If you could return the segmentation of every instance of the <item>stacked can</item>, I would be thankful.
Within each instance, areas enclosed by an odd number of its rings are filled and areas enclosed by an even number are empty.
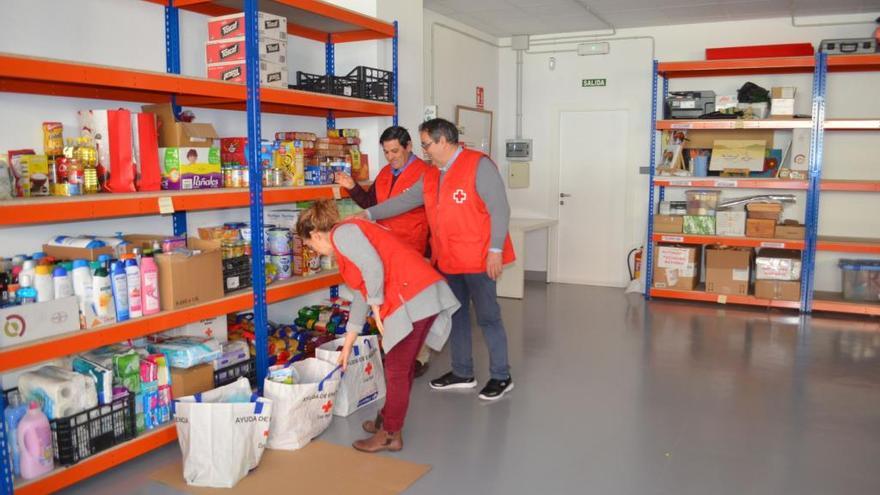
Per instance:
[[[270,263],[276,268],[277,278],[281,280],[289,279],[292,274],[292,259],[290,245],[290,231],[282,228],[274,228],[268,231],[268,242],[270,257]]]

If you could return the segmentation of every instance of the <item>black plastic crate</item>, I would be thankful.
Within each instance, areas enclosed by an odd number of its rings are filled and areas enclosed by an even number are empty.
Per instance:
[[[330,93],[330,84],[328,84],[328,76],[324,75],[313,74],[297,71],[296,75],[297,79],[296,89],[306,91],[324,93]]]
[[[134,438],[136,433],[135,395],[130,393],[126,397],[115,400],[109,404],[101,405],[67,417],[50,420],[50,427],[52,431],[55,464],[69,466],[91,456]],[[7,403],[15,396],[19,395],[16,388],[4,392]]]
[[[252,387],[256,387],[256,361],[254,357],[249,360],[222,368],[214,371],[214,377],[215,387],[219,387],[234,382],[240,377],[244,376],[248,379]]]
[[[332,79],[332,94],[337,95],[351,97],[361,98],[360,93],[358,78],[346,76],[334,76]]]
[[[377,101],[389,102],[393,102],[394,98],[393,89],[393,72],[380,69],[363,66],[357,66],[345,77],[357,81],[357,88],[355,97]]]
[[[241,256],[240,257],[230,258],[222,260],[222,270],[224,285],[224,293],[227,293],[242,289],[252,287],[250,256]]]

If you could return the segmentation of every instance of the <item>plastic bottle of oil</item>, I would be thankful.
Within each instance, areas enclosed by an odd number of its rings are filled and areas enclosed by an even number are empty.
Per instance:
[[[89,138],[82,137],[78,139],[78,145],[75,152],[76,156],[83,168],[83,175],[84,179],[83,186],[83,194],[95,194],[99,192],[99,185],[97,169],[97,151],[95,145]]]

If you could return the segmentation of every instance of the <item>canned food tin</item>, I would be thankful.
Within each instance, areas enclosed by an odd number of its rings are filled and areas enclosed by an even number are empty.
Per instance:
[[[269,252],[273,255],[285,255],[290,254],[290,232],[286,229],[275,228],[269,231],[268,234],[268,246]]]
[[[283,255],[271,255],[271,264],[277,268],[277,279],[282,280],[288,279],[292,276],[291,269],[291,261],[292,263],[291,255],[287,254]]]

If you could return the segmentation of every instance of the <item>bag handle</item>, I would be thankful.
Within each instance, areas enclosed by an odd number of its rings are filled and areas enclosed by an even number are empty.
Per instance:
[[[256,400],[258,401],[255,401],[254,415],[258,415],[262,414],[263,406],[263,402]]]
[[[354,346],[353,344],[353,352],[355,357],[356,357],[360,356],[360,352],[359,347],[356,343]]]
[[[333,374],[334,374],[338,371],[341,370],[342,366],[338,365],[321,380],[318,385],[318,391],[321,392],[323,391],[324,383],[327,379],[331,378]]]

